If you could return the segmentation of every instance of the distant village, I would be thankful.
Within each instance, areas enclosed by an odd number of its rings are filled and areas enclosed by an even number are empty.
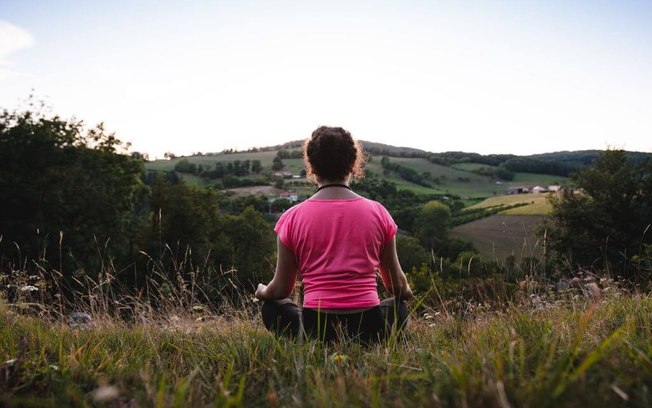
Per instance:
[[[543,187],[538,185],[532,188],[521,186],[510,186],[507,190],[507,194],[510,195],[532,193],[536,194],[552,192],[556,192],[560,191],[562,187],[559,185],[551,185],[547,187]]]

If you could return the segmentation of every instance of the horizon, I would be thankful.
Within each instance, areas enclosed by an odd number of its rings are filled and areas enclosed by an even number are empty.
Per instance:
[[[0,6],[0,107],[14,110],[33,90],[61,117],[77,117],[89,124],[102,122],[132,149],[156,158],[169,151],[179,155],[276,145],[307,137],[319,125],[343,126],[357,139],[415,148],[430,152],[462,151],[483,154],[530,155],[561,151],[620,149],[652,153],[652,43],[652,3],[643,1],[522,3],[512,0],[501,2],[474,1],[470,3],[410,1],[406,2],[267,2],[249,0],[241,2],[132,2],[90,3],[76,0],[48,3],[9,0]]]
[[[590,152],[603,152],[609,150],[622,150],[628,153],[640,153],[652,155],[652,152],[622,149],[615,148],[595,149],[561,150],[551,151],[529,154],[495,153],[482,154],[477,152],[457,150],[437,151],[429,151],[414,147],[401,145],[394,145],[367,140],[358,140],[364,148],[365,143],[373,143],[393,148],[418,150],[424,153],[433,154],[459,153],[474,154],[479,154],[483,156],[498,155],[511,155],[523,157],[552,154],[567,153]],[[230,148],[223,149],[222,151],[202,151],[192,152],[188,154],[177,154],[169,150],[169,153],[174,153],[174,159],[199,156],[229,154],[243,154],[250,153],[256,150],[261,151],[265,151],[302,141],[298,139],[278,144],[263,146],[254,146],[240,150],[235,150],[225,153],[224,150],[230,150]],[[147,161],[170,160],[170,158],[159,157],[153,158],[149,157]]]

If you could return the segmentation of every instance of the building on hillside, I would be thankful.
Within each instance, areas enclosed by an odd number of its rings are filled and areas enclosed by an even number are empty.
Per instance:
[[[297,192],[289,191],[285,192],[282,192],[279,196],[278,198],[283,198],[287,199],[291,202],[297,202],[299,198]]]
[[[540,186],[536,186],[531,189],[532,194],[533,193],[536,194],[548,192],[548,189],[545,188]]]
[[[550,192],[556,192],[560,191],[562,187],[559,185],[551,185],[547,187]]]

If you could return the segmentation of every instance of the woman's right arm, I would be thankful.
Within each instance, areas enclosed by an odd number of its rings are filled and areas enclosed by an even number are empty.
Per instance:
[[[390,293],[395,297],[403,300],[412,298],[413,295],[408,283],[406,276],[401,267],[398,257],[396,247],[396,240],[395,235],[385,246],[381,255],[380,264],[380,268],[381,278],[386,289]]]
[[[277,236],[277,263],[275,273],[273,278],[267,285],[259,284],[254,296],[261,300],[274,300],[286,298],[290,295],[294,286],[296,280],[298,269],[293,252],[283,244],[281,240]]]

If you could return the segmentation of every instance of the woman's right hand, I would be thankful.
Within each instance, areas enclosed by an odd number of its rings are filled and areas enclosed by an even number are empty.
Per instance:
[[[400,297],[401,300],[409,300],[413,298],[414,297],[413,293],[411,289],[407,283],[407,280],[405,283],[406,285],[403,289],[401,294]]]
[[[258,299],[261,300],[265,300],[265,294],[267,287],[268,286],[261,283],[259,283],[254,296]]]

